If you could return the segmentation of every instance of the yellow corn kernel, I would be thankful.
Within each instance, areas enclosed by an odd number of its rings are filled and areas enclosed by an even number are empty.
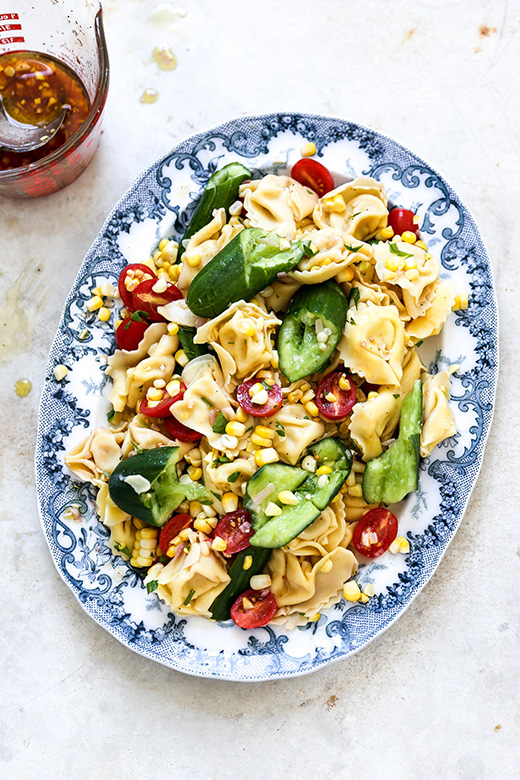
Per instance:
[[[189,361],[187,356],[184,350],[183,349],[179,349],[175,354],[175,361],[182,367],[184,367]]]
[[[273,353],[273,357],[271,359],[271,366],[275,369],[277,369],[279,364],[278,357],[279,356],[275,353]]]
[[[468,308],[468,304],[469,302],[467,293],[462,293],[456,295],[453,307],[453,310],[464,310]]]
[[[159,243],[158,247],[161,251],[168,245],[169,241],[168,239],[164,238]]]
[[[417,268],[417,262],[415,258],[416,257],[411,256],[404,259],[404,267],[406,270],[415,269]]]
[[[275,433],[274,431],[267,427],[262,425],[256,425],[254,432],[257,436],[266,438],[270,440],[274,439]]]
[[[343,390],[350,390],[351,385],[349,380],[347,379],[345,375],[342,374],[339,380],[338,385],[339,383],[339,388]]]
[[[160,258],[161,256],[161,251],[159,249],[155,251],[152,257],[152,258],[155,264]]]
[[[173,281],[177,281],[180,275],[181,270],[182,268],[181,264],[174,264],[176,265],[171,265],[169,269],[169,275],[171,280]]]
[[[254,590],[261,590],[265,588],[269,588],[271,585],[271,577],[266,574],[259,574],[251,577],[250,582],[250,587]]]
[[[301,401],[304,405],[314,399],[315,395],[314,391],[312,389],[308,389],[304,394],[301,400]]]
[[[241,423],[245,423],[248,419],[248,415],[246,411],[240,407],[239,407],[236,412],[235,416],[237,421]]]
[[[362,489],[362,485],[360,484],[355,484],[351,486],[348,486],[348,494],[352,496],[361,498],[363,495]]]
[[[264,388],[262,384],[263,383],[258,382],[254,384],[253,384],[249,390],[249,395],[251,398],[255,395],[262,391]]]
[[[95,311],[103,307],[103,299],[99,295],[95,295],[87,301],[85,305],[87,310],[91,312]]]
[[[367,603],[369,600],[369,598],[366,594],[362,593],[359,600],[360,600],[361,603]]]
[[[158,535],[158,533],[157,529],[151,528],[143,528],[140,532],[140,538],[145,539],[156,539]]]
[[[192,465],[188,467],[187,472],[189,476],[192,481],[196,481],[200,479],[202,476],[202,469],[198,467]]]
[[[319,416],[319,410],[317,406],[314,402],[315,401],[310,401],[304,405],[305,410],[312,416],[315,417]]]
[[[302,397],[303,394],[301,390],[297,389],[293,391],[291,391],[288,395],[288,399],[290,403],[295,403],[299,401]]]
[[[181,387],[179,379],[171,379],[166,386],[166,390],[168,394],[172,397],[177,396],[180,392]]]
[[[322,613],[318,612],[309,618],[309,622],[318,622],[321,616],[321,614]]]
[[[329,466],[325,465],[324,465],[320,467],[315,472],[317,476],[326,475],[331,474],[332,470]]]
[[[349,581],[344,585],[343,590],[343,595],[346,600],[352,602],[358,601],[361,597],[361,591],[356,581]]]
[[[243,570],[247,570],[251,567],[253,560],[252,556],[251,555],[247,555],[244,559],[243,564]]]
[[[247,337],[251,337],[255,335],[256,330],[252,322],[246,320],[242,320],[239,325],[239,329],[241,334]]]
[[[374,269],[372,269],[372,265],[370,262],[366,261],[362,261],[358,266],[360,273],[365,275],[370,271]]]
[[[161,400],[163,396],[163,392],[161,388],[150,387],[148,390],[146,395],[148,400],[153,402],[154,401],[156,402]]]
[[[410,545],[408,540],[407,539],[403,537],[399,537],[400,541],[400,552],[406,554],[410,552]]]
[[[176,335],[179,331],[179,327],[177,323],[171,322],[169,322],[167,328],[169,335]]]
[[[402,241],[403,241],[407,243],[413,244],[416,242],[417,238],[415,232],[409,231],[404,231],[401,236]]]
[[[117,330],[120,326],[122,324],[122,320],[120,319],[116,319],[114,323],[114,329]]]
[[[390,257],[386,259],[385,264],[386,269],[390,271],[395,272],[399,270],[400,264],[400,259],[397,257]]]
[[[415,245],[420,248],[424,250],[426,253],[427,249],[427,246],[425,242],[423,240],[419,239],[420,240],[416,240]]]
[[[111,315],[110,309],[107,309],[109,308],[102,306],[98,311],[98,315],[97,315],[99,320],[105,322],[109,320]]]
[[[245,451],[252,454],[258,451],[258,446],[251,442],[248,442],[245,449],[247,450]]]
[[[339,432],[342,436],[346,437],[350,435],[350,429],[349,422],[347,421],[343,421],[340,425]]]
[[[212,543],[212,546],[215,551],[221,552],[225,551],[227,546],[227,543],[223,538],[216,536]]]
[[[278,505],[273,502],[269,502],[266,507],[264,511],[267,516],[272,517],[280,516],[282,513],[282,509]]]
[[[61,364],[57,364],[59,365],[56,365],[53,372],[54,376],[57,381],[60,381],[65,378],[68,373],[68,369],[65,365]]]
[[[251,444],[255,445],[259,447],[265,447],[269,448],[272,444],[272,439],[270,438],[258,436],[255,430],[251,436],[250,440]]]
[[[187,264],[192,267],[197,267],[201,262],[201,257],[199,253],[185,252],[184,258]]]
[[[292,491],[288,490],[283,490],[278,495],[278,499],[282,504],[294,506],[298,505],[299,502],[297,497]]]
[[[192,517],[196,517],[200,514],[202,510],[202,506],[200,502],[197,500],[193,500],[189,502],[189,513]]]
[[[193,524],[194,529],[203,533],[207,535],[211,533],[212,529],[211,525],[208,523],[206,518],[196,518]]]
[[[413,268],[406,271],[405,270],[405,275],[408,280],[412,282],[419,278],[419,271],[415,268]]]
[[[337,274],[337,278],[339,282],[343,283],[352,281],[354,277],[354,272],[353,268],[349,266],[343,269]]]
[[[263,449],[259,450],[254,454],[255,462],[258,467],[271,463],[277,462],[279,458],[278,454],[274,448],[270,447]]]
[[[308,142],[303,144],[300,150],[300,155],[303,157],[309,157],[313,156],[316,152],[316,145],[312,142]]]
[[[242,599],[242,609],[245,610],[249,610],[254,608],[254,604],[246,597],[244,596]]]
[[[238,497],[234,492],[229,491],[222,495],[222,503],[225,514],[236,511],[238,507]]]
[[[373,583],[368,583],[363,589],[363,594],[369,597],[369,598],[375,595],[375,589]]]
[[[370,391],[367,396],[367,400],[371,400],[377,398],[379,394],[377,391]]]
[[[244,424],[240,422],[236,421],[231,421],[226,424],[225,431],[226,434],[237,437],[241,437],[244,433],[246,428]]]
[[[394,232],[393,228],[389,225],[381,230],[379,233],[379,236],[381,240],[385,241],[390,239],[394,236]]]
[[[335,213],[342,213],[346,210],[346,206],[345,202],[343,198],[339,193],[333,197],[331,201],[332,209]]]

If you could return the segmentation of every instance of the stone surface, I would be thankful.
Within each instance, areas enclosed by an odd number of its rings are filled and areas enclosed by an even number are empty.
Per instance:
[[[519,613],[517,592],[520,563],[518,466],[520,359],[518,319],[518,260],[513,240],[519,227],[519,2],[351,2],[188,0],[185,15],[169,27],[147,20],[156,3],[151,0],[108,0],[104,3],[112,72],[102,143],[92,164],[79,180],[56,195],[33,201],[0,200],[0,332],[12,334],[15,322],[2,316],[9,291],[23,272],[25,296],[17,328],[27,327],[27,344],[18,339],[22,353],[1,362],[3,396],[0,408],[2,500],[0,510],[4,581],[2,590],[0,771],[4,777],[100,780],[131,776],[193,778],[204,780],[337,777],[361,780],[506,779],[519,777]],[[501,370],[494,421],[481,474],[463,523],[433,579],[394,627],[361,653],[307,677],[264,684],[236,684],[185,677],[135,655],[98,627],[80,608],[54,568],[38,521],[33,472],[37,411],[47,355],[65,298],[83,257],[113,205],[141,171],[183,137],[237,115],[275,110],[312,111],[339,115],[372,126],[407,145],[441,171],[473,211],[493,260],[501,317]],[[162,73],[151,60],[153,46],[168,42],[178,59],[178,69]],[[33,391],[20,400],[12,387],[21,376],[32,380]],[[138,98],[147,87],[160,92],[156,104],[141,104]]]

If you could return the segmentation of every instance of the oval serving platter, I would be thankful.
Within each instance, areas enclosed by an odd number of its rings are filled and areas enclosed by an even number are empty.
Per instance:
[[[111,212],[85,259],[66,302],[50,354],[40,408],[36,469],[40,517],[51,554],[60,574],[87,613],[128,648],[169,667],[193,675],[240,681],[258,681],[305,674],[359,651],[396,621],[433,574],[461,521],[480,468],[492,416],[498,367],[497,308],[489,259],[473,217],[446,181],[430,166],[392,139],[356,123],[333,117],[292,113],[241,117],[182,142],[140,176]],[[148,594],[138,574],[107,547],[108,531],[96,517],[92,486],[78,482],[64,466],[63,455],[94,427],[105,425],[109,403],[104,397],[106,359],[113,349],[112,328],[85,309],[92,290],[103,278],[115,283],[124,264],[148,257],[162,238],[182,235],[201,190],[214,170],[237,159],[259,175],[269,172],[286,173],[299,157],[303,142],[314,141],[318,158],[334,173],[336,184],[359,175],[371,176],[383,182],[391,204],[411,208],[421,216],[421,234],[442,264],[442,275],[455,279],[459,290],[469,292],[469,307],[451,314],[441,334],[420,348],[421,360],[431,372],[456,364],[461,368],[453,375],[452,402],[458,433],[438,446],[422,463],[419,489],[398,506],[399,532],[411,542],[408,555],[385,555],[360,570],[357,580],[362,587],[373,582],[376,594],[365,604],[340,602],[322,614],[318,621],[291,631],[269,626],[247,632],[230,623],[218,624],[201,618],[176,616],[154,593]],[[57,383],[52,370],[59,363],[70,369],[66,379]],[[70,504],[80,506],[79,520],[65,519]]]

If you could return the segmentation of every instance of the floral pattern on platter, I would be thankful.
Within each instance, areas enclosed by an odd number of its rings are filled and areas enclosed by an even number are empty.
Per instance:
[[[410,151],[380,133],[342,119],[304,114],[276,114],[240,118],[185,140],[140,177],[113,210],[86,257],[67,300],[50,354],[40,413],[36,466],[40,516],[50,550],[59,572],[89,615],[127,647],[170,667],[188,674],[234,680],[258,681],[307,673],[358,651],[389,627],[403,612],[433,574],[460,523],[481,464],[492,415],[497,372],[497,310],[489,259],[471,214],[443,178]],[[139,575],[107,547],[108,530],[96,519],[91,486],[77,482],[63,465],[63,453],[85,436],[85,429],[105,424],[109,404],[102,395],[107,357],[113,347],[111,328],[86,311],[85,302],[100,278],[115,281],[126,262],[138,262],[151,253],[161,238],[181,236],[209,176],[219,167],[238,158],[258,176],[270,172],[286,173],[298,158],[301,145],[310,139],[316,144],[317,156],[335,173],[336,185],[357,175],[370,175],[383,182],[391,203],[417,210],[422,218],[421,230],[441,261],[444,274],[453,277],[460,288],[469,292],[469,308],[451,316],[441,335],[420,353],[425,364],[435,368],[457,363],[461,369],[453,376],[452,399],[458,433],[421,462],[420,489],[399,506],[400,532],[411,542],[409,555],[387,555],[361,568],[357,578],[361,586],[373,582],[376,595],[365,604],[348,604],[343,600],[323,613],[318,621],[291,632],[273,626],[246,632],[231,623],[219,624],[196,618],[182,619],[170,612],[154,593],[148,594]],[[52,370],[60,362],[70,368],[66,379],[57,383]],[[66,510],[72,505],[77,508],[75,521]]]

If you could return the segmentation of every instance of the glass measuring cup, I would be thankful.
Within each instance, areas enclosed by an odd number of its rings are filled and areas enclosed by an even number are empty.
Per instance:
[[[0,195],[12,197],[37,197],[55,192],[75,180],[83,171],[91,160],[99,142],[102,117],[107,96],[109,77],[109,65],[107,48],[103,29],[102,10],[99,0],[40,0],[32,5],[25,0],[7,0],[9,12],[0,12],[0,54],[25,51],[42,53],[55,58],[65,64],[79,77],[88,95],[90,103],[89,113],[77,131],[62,145],[39,160],[23,166],[0,171]]]

